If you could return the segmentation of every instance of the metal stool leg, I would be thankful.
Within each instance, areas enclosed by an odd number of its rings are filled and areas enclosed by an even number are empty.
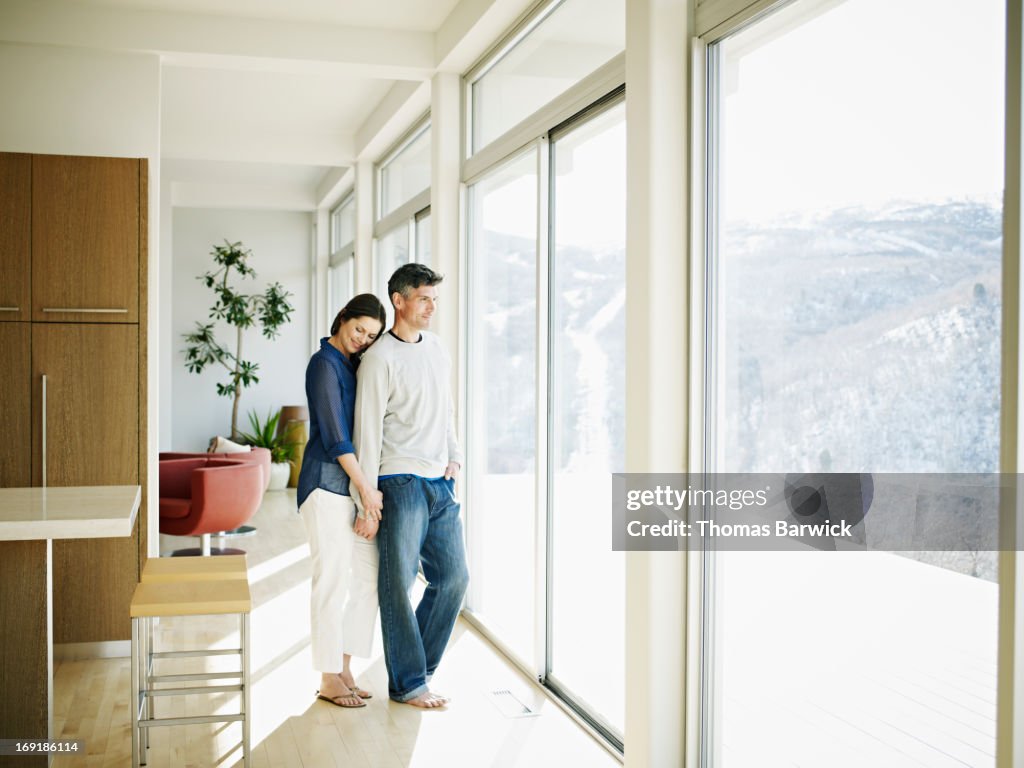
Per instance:
[[[132,683],[131,720],[132,762],[133,768],[139,768],[139,721],[140,687],[139,618],[132,618],[131,647],[131,669]]]
[[[243,764],[247,768],[251,767],[251,648],[250,610],[252,604],[248,581],[235,578],[194,580],[180,583],[140,582],[136,587],[130,610],[132,621],[131,648],[132,708],[132,768],[146,764],[150,727],[192,725],[242,721]],[[202,616],[211,613],[240,615],[239,638],[241,647],[226,649],[195,648],[156,652],[153,622],[156,616]],[[180,695],[239,692],[240,699],[237,713],[157,718],[153,717],[155,695]],[[156,659],[216,656],[238,655],[240,668],[227,672],[172,674],[155,674]],[[209,681],[225,678],[239,681],[232,685],[176,685],[193,681]],[[157,682],[176,683],[174,687],[154,688]],[[210,610],[211,604],[224,610]]]
[[[241,707],[244,717],[242,723],[244,764],[245,768],[250,768],[251,698],[250,647],[250,613],[246,612],[241,615],[241,628],[242,672],[242,698]]]
[[[143,646],[142,663],[142,678],[145,691],[142,703],[142,711],[145,720],[153,719],[153,712],[154,698],[148,695],[149,683],[149,677],[152,673],[153,633],[152,628],[153,620],[152,616],[141,619],[144,623],[144,630],[141,634]],[[141,763],[145,766],[150,742],[150,728],[140,729],[141,753]]]

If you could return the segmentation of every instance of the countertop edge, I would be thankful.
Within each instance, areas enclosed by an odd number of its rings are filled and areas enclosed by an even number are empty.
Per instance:
[[[129,514],[109,517],[73,519],[21,520],[0,521],[0,542],[9,541],[21,541],[93,538],[114,538],[131,536],[141,504],[141,485],[119,487],[136,489]],[[108,492],[112,486],[96,486]],[[88,491],[88,487],[82,487],[81,491]]]

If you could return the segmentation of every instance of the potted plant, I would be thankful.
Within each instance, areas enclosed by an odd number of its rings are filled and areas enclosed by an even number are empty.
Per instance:
[[[277,436],[276,431],[280,413],[269,412],[266,420],[262,423],[254,410],[248,414],[252,431],[240,433],[240,437],[250,446],[269,449],[271,456],[271,470],[268,490],[281,490],[287,487],[296,446],[287,432]]]
[[[233,352],[215,339],[214,323],[203,324],[197,321],[195,331],[183,335],[188,345],[185,351],[187,370],[199,374],[211,363],[218,363],[228,370],[228,383],[217,382],[217,394],[233,398],[231,426],[231,439],[239,440],[238,419],[239,401],[243,389],[259,381],[257,374],[258,364],[242,358],[243,331],[259,324],[265,337],[271,339],[277,337],[279,327],[288,322],[294,309],[287,300],[292,295],[276,282],[268,286],[263,293],[244,294],[230,284],[234,272],[241,278],[255,278],[255,271],[247,262],[252,250],[245,249],[241,242],[231,243],[226,240],[224,246],[215,246],[211,253],[217,268],[199,277],[216,295],[216,300],[209,313],[210,318],[224,321],[237,329]]]

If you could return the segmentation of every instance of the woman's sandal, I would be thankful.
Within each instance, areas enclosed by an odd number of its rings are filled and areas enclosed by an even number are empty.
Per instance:
[[[367,706],[361,699],[363,698],[350,691],[350,694],[342,694],[332,697],[321,695],[319,689],[316,693],[318,699],[323,700],[336,706],[343,708],[359,708]],[[346,699],[359,701],[359,704],[349,703],[343,703]]]

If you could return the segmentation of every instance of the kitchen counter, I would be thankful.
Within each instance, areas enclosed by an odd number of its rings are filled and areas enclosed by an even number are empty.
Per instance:
[[[131,535],[141,498],[141,488],[137,486],[97,486],[90,487],[0,488],[0,541],[20,541],[46,539],[124,537]]]
[[[34,740],[53,739],[53,540],[131,536],[140,507],[141,487],[121,486],[26,488],[0,488],[0,606],[3,623],[0,644],[0,738]],[[50,765],[49,755],[33,754],[26,756],[0,756],[0,766],[15,765],[19,768]],[[90,565],[98,570],[108,564],[98,562]]]

